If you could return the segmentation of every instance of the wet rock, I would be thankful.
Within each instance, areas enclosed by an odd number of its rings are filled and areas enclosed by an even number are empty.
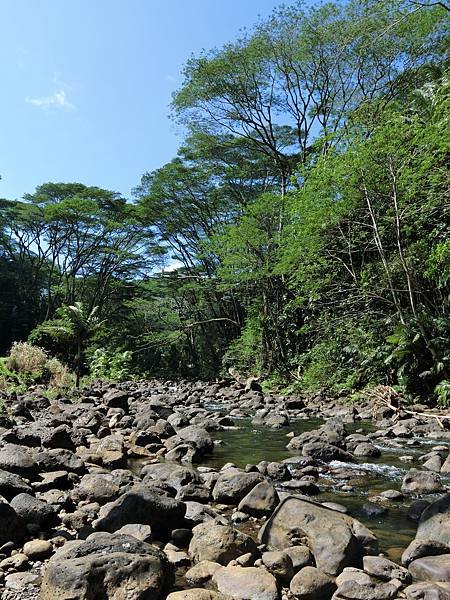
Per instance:
[[[436,493],[444,491],[444,487],[438,474],[430,471],[420,471],[412,468],[405,476],[402,483],[402,492],[409,493],[425,494]]]
[[[380,556],[365,556],[363,560],[363,567],[365,572],[374,577],[383,581],[389,581],[393,579],[397,579],[404,584],[411,582],[411,577],[408,570],[385,558]]]
[[[116,500],[106,504],[100,509],[99,517],[93,524],[94,528],[100,531],[113,532],[126,524],[135,523],[150,525],[155,534],[165,536],[175,527],[182,527],[186,508],[183,503],[163,495],[152,489],[140,485],[132,488],[123,494]]]
[[[278,494],[273,485],[266,481],[262,481],[255,486],[240,502],[237,509],[253,516],[259,516],[271,514],[280,501]]]
[[[381,456],[381,451],[377,447],[370,443],[364,442],[357,445],[353,451],[354,456],[359,457],[368,457],[375,458]]]
[[[334,579],[312,566],[306,566],[295,575],[290,584],[290,590],[294,595],[297,600],[329,600],[332,596],[336,588]]]
[[[225,526],[212,523],[202,523],[193,528],[193,536],[189,546],[189,556],[196,562],[206,560],[226,565],[232,560],[244,554],[249,553],[256,557],[258,553],[256,544],[251,537],[230,526]]]
[[[409,564],[409,571],[415,580],[424,581],[435,581],[450,582],[450,554],[444,554],[437,556],[428,556],[416,559]]]
[[[418,522],[423,512],[431,503],[429,500],[423,499],[418,499],[413,501],[408,509],[407,516],[408,519],[413,521]]]
[[[164,554],[155,547],[125,535],[117,535],[101,532],[89,536],[86,541],[77,541],[67,544],[55,553],[48,563],[43,578],[41,596],[41,600],[88,600],[92,598],[114,598],[114,600],[139,600],[144,597],[160,599],[171,582],[170,568]]]
[[[310,457],[325,462],[329,462],[333,460],[337,460],[345,462],[354,462],[354,457],[349,453],[334,445],[321,442],[313,442],[303,445],[302,452],[303,456]]]
[[[219,592],[225,593],[230,595],[237,600],[279,600],[279,596],[277,583],[274,577],[269,572],[262,568],[252,567],[245,568],[236,566],[228,566],[217,570],[213,576],[213,581],[217,586]]]
[[[234,468],[230,468],[223,472],[219,477],[213,489],[212,495],[215,501],[220,503],[227,504],[237,505],[255,486],[263,481],[263,477],[258,473],[247,473]]]
[[[258,538],[270,548],[275,549],[283,549],[293,545],[294,541],[298,542],[305,537],[315,558],[316,566],[325,573],[331,575],[336,575],[346,566],[357,566],[361,564],[363,554],[376,552],[377,546],[377,540],[371,532],[355,519],[317,504],[294,497],[288,497],[282,501],[271,517],[262,527]]]
[[[385,507],[380,505],[373,502],[367,502],[362,505],[361,510],[361,514],[367,518],[378,518],[388,513],[388,509]]]

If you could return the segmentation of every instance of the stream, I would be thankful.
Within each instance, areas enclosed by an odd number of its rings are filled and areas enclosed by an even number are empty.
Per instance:
[[[318,483],[321,493],[312,499],[321,502],[335,502],[345,506],[350,515],[358,519],[374,532],[380,543],[380,549],[393,559],[398,560],[402,551],[415,536],[417,524],[407,517],[408,509],[414,499],[407,496],[402,500],[389,504],[389,511],[380,516],[374,517],[367,517],[362,508],[370,497],[389,489],[400,490],[403,478],[409,469],[420,465],[419,457],[429,451],[441,441],[423,438],[416,438],[397,445],[388,446],[376,444],[382,452],[379,458],[364,458],[355,463],[346,463],[334,460],[330,464],[330,473],[322,473]],[[316,418],[291,422],[290,426],[277,429],[252,424],[250,419],[235,419],[236,426],[214,434],[214,439],[219,440],[212,455],[201,464],[219,469],[229,461],[242,469],[248,464],[254,465],[261,461],[272,461],[281,462],[300,453],[287,450],[286,445],[289,441],[288,433],[293,431],[295,435],[318,428],[324,421]],[[349,433],[367,433],[375,430],[371,422],[360,421],[345,425]],[[336,475],[340,469],[355,470],[355,478],[343,480]],[[276,486],[279,491],[285,491],[281,482]],[[351,490],[342,491],[342,485],[351,486]],[[428,495],[426,499],[433,500],[439,496]],[[410,457],[407,462],[400,458],[406,456]]]

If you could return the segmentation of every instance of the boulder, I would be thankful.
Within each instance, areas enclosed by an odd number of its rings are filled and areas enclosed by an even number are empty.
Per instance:
[[[416,583],[404,589],[404,593],[407,600],[450,600],[450,583],[441,582],[437,583],[422,582],[420,583]]]
[[[414,579],[420,581],[435,581],[450,582],[450,554],[444,554],[437,556],[428,556],[416,559],[409,564],[409,570]]]
[[[22,537],[23,531],[23,523],[12,506],[0,498],[0,546],[8,542],[15,542]]]
[[[203,455],[211,453],[213,451],[214,445],[211,437],[207,430],[201,427],[195,425],[191,425],[177,431],[177,435],[183,440],[191,444]]]
[[[295,575],[290,584],[290,590],[297,600],[330,600],[336,588],[333,578],[327,575],[316,568],[311,566],[306,566]]]
[[[402,483],[401,491],[407,493],[427,494],[432,493],[436,493],[444,491],[440,476],[436,473],[431,471],[420,471],[412,468],[405,476]]]
[[[353,455],[343,450],[337,446],[323,442],[311,442],[306,444],[302,448],[302,456],[308,457],[325,462],[329,462],[333,460],[337,460],[345,462],[354,462],[354,458]]]
[[[363,560],[363,570],[371,576],[386,582],[390,581],[392,579],[397,579],[404,584],[410,583],[411,577],[407,569],[402,567],[382,556],[365,556]]]
[[[22,520],[27,524],[36,524],[42,527],[49,525],[56,520],[56,510],[54,506],[49,504],[42,500],[38,499],[27,493],[20,493],[11,500],[11,506]]]
[[[237,600],[279,600],[279,594],[276,579],[268,571],[263,568],[252,567],[228,566],[216,571],[213,576],[213,581],[217,586],[219,592],[225,593],[230,595]]]
[[[264,480],[263,476],[259,473],[253,472],[247,473],[235,468],[230,468],[221,473],[213,489],[212,495],[215,501],[226,504],[237,505],[256,485]]]
[[[0,448],[0,469],[26,477],[36,473],[36,464],[32,450],[26,447],[14,444],[7,444],[2,448]]]
[[[193,528],[193,536],[189,546],[189,554],[193,561],[197,562],[206,560],[224,565],[244,554],[251,553],[252,556],[257,556],[258,552],[256,544],[251,537],[230,526],[226,526],[208,522],[199,524]]]
[[[312,502],[295,497],[287,497],[281,503],[267,522],[262,527],[259,534],[259,539],[269,548],[282,550],[298,543],[305,539],[315,558],[317,568],[329,575],[335,575],[347,566],[361,566],[363,554],[374,554],[377,550],[377,541],[374,535],[358,521],[349,516]]]
[[[399,589],[399,581],[397,584],[393,582],[387,583],[359,583],[353,580],[346,580],[338,588],[332,598],[332,600],[389,600],[397,598],[397,593]]]
[[[259,516],[271,514],[280,501],[278,494],[274,486],[267,481],[262,481],[255,486],[240,502],[237,509],[253,516]]]
[[[408,566],[412,561],[425,556],[434,556],[448,553],[450,549],[447,545],[437,541],[414,539],[409,545],[402,555],[401,560],[403,565]]]
[[[186,506],[181,502],[163,495],[155,490],[143,485],[138,485],[123,494],[116,500],[106,504],[100,509],[99,518],[93,522],[94,528],[100,531],[114,532],[126,524],[149,524],[156,535],[167,536],[173,528],[183,527]]]
[[[187,571],[185,575],[186,580],[190,583],[194,585],[198,585],[203,584],[210,580],[216,571],[223,567],[219,563],[207,560],[202,560]]]
[[[270,552],[264,552],[262,555],[262,562],[268,571],[274,575],[277,580],[284,585],[288,585],[294,575],[294,569],[292,560],[286,552],[282,551],[274,551]]]
[[[33,490],[28,483],[18,475],[14,473],[4,470],[0,470],[0,495],[9,501],[15,496],[20,493],[29,493]]]
[[[157,548],[127,535],[117,535],[102,532],[90,535],[85,541],[69,542],[54,554],[48,563],[43,576],[41,592],[41,600],[90,600],[94,598],[110,598],[114,600],[140,600],[144,598],[160,599],[167,590],[172,580],[170,568],[164,554]]]
[[[437,541],[450,546],[450,494],[446,494],[439,499],[432,503],[423,510],[420,517],[416,535],[416,540],[430,540]]]

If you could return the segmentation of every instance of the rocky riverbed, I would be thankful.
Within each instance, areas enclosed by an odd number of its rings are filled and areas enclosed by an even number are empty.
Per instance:
[[[346,405],[321,397],[276,397],[264,395],[257,384],[147,381],[112,385],[98,384],[69,399],[61,397],[49,402],[37,389],[21,397],[2,395],[6,413],[0,417],[0,593],[3,600],[146,600],[384,600],[400,598],[411,600],[450,600],[450,433],[421,406],[416,416],[365,403]]]

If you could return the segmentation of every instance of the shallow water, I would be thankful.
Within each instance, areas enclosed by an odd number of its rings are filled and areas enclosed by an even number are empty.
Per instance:
[[[415,536],[417,524],[407,519],[407,510],[413,499],[407,497],[404,501],[388,504],[389,511],[378,518],[367,518],[362,512],[362,506],[373,496],[388,489],[400,490],[404,475],[411,468],[419,465],[418,457],[430,450],[429,440],[417,439],[419,445],[413,447],[406,445],[400,448],[380,446],[381,457],[373,459],[364,458],[356,463],[343,463],[335,460],[330,463],[330,473],[321,474],[318,484],[322,493],[312,499],[319,502],[332,501],[344,505],[350,514],[360,520],[376,534],[380,543],[380,550],[386,553],[393,559],[398,561],[402,551]],[[216,446],[213,455],[202,464],[220,469],[226,463],[231,462],[242,468],[249,464],[256,464],[261,461],[281,461],[289,457],[301,454],[301,451],[290,452],[285,448],[290,438],[286,435],[292,431],[297,435],[305,431],[316,429],[324,422],[319,419],[314,419],[295,421],[285,428],[277,429],[252,425],[250,418],[236,421],[237,427],[215,433],[215,439],[221,440],[221,445]],[[355,469],[355,478],[344,482],[333,476],[333,470],[338,468]],[[366,433],[375,430],[371,422],[358,422],[346,427],[349,433],[360,431]],[[405,455],[413,456],[413,461],[406,463],[399,459]],[[353,490],[345,492],[340,489],[342,483],[350,485]],[[432,441],[435,445],[439,443],[436,439]],[[431,501],[434,496],[427,496]],[[372,440],[376,445],[378,440]]]

